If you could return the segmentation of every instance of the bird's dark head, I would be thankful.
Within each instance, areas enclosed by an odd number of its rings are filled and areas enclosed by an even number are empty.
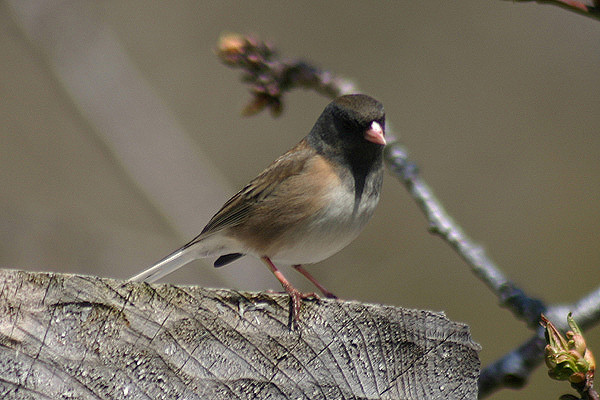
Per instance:
[[[309,142],[320,152],[331,155],[344,153],[345,158],[368,159],[380,156],[385,142],[385,115],[383,106],[380,102],[369,96],[361,94],[340,96],[327,105],[308,137]]]

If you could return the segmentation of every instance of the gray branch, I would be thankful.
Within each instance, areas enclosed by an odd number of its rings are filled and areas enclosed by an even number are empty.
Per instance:
[[[477,397],[478,345],[472,342],[467,325],[451,322],[441,313],[333,300],[306,301],[303,305],[299,327],[289,330],[288,296],[277,294],[243,293],[227,290],[133,283],[87,276],[0,270],[0,399],[243,399],[256,398],[314,399],[473,399]]]

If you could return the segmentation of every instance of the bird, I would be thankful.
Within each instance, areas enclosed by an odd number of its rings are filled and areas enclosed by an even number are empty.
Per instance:
[[[303,266],[321,261],[340,251],[356,238],[372,215],[379,200],[383,177],[383,149],[385,145],[385,115],[383,104],[366,94],[350,94],[338,97],[327,105],[308,134],[295,146],[275,160],[261,173],[226,202],[195,238],[154,265],[129,280],[153,282],[194,260],[207,257],[217,257],[214,266],[221,267],[234,261],[245,255],[251,255],[262,260],[279,281],[290,298],[290,317],[297,322],[303,299],[319,297],[314,293],[302,293],[294,287],[275,265],[291,265],[317,287],[326,298],[337,298],[334,294],[321,285]]]

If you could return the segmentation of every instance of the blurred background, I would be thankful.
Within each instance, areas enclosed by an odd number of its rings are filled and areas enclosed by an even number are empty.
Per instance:
[[[0,268],[78,273],[125,279],[152,264],[195,236],[226,199],[307,133],[329,100],[306,90],[287,95],[283,115],[274,120],[268,112],[249,118],[239,114],[250,97],[237,72],[221,65],[213,51],[222,32],[253,33],[276,44],[285,57],[301,57],[348,79],[384,103],[389,120],[447,210],[474,240],[483,245],[507,275],[527,291],[551,303],[571,303],[600,284],[600,159],[600,79],[600,22],[550,6],[496,0],[365,2],[107,1],[98,2],[14,0],[0,3]],[[379,209],[361,236],[346,249],[309,269],[325,286],[344,299],[442,311],[452,319],[470,324],[474,339],[482,345],[481,362],[485,365],[529,338],[531,333],[505,310],[446,243],[428,233],[426,221],[403,187],[388,173]],[[252,290],[281,289],[277,281],[262,264],[247,257],[216,271],[209,260],[196,262],[164,278],[163,282]],[[548,380],[540,367],[526,390],[496,392],[494,399],[553,398],[570,391],[567,385]],[[313,290],[303,277],[287,268],[283,271],[298,288]],[[586,334],[592,350],[600,354],[600,330],[597,326]]]

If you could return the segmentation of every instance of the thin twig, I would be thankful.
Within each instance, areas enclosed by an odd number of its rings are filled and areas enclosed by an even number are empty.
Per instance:
[[[543,362],[543,351],[546,344],[543,329],[540,327],[534,336],[515,349],[481,370],[479,378],[479,398],[485,397],[502,388],[511,388],[516,389],[524,387],[534,369]]]
[[[579,326],[584,330],[592,326],[600,320],[600,287],[599,287],[575,303],[570,310],[572,312],[573,316]]]
[[[418,167],[408,159],[406,149],[397,142],[386,146],[385,157],[388,166],[393,174],[400,179],[426,216],[430,227],[430,231],[440,236],[451,246],[455,249],[471,268],[472,272],[482,280],[498,297],[501,305],[509,308],[517,317],[525,320],[530,327],[537,327],[540,315],[545,309],[545,305],[539,300],[528,296],[512,282],[507,279],[496,265],[486,254],[485,250],[466,236],[459,225],[454,222],[434,195],[431,189],[418,173]]]
[[[243,73],[242,80],[249,85],[253,98],[243,111],[243,115],[253,115],[268,107],[274,116],[279,116],[283,106],[282,98],[285,93],[297,88],[312,89],[331,98],[358,91],[351,81],[341,78],[301,60],[281,60],[274,46],[258,38],[229,33],[223,35],[220,39],[217,54],[226,65],[242,69]]]

